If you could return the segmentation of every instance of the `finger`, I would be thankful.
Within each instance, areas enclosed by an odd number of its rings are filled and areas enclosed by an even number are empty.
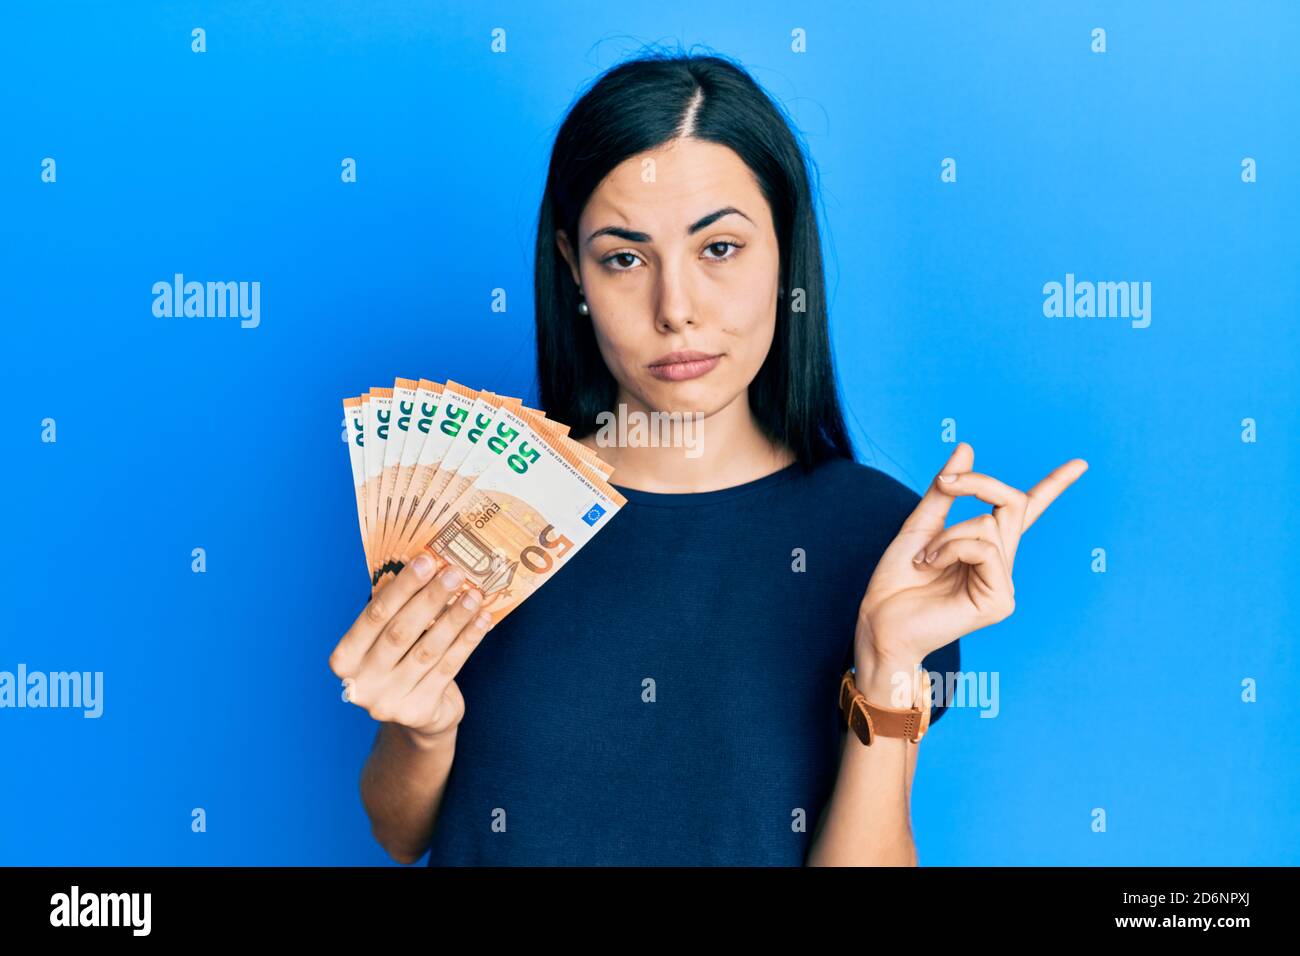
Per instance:
[[[462,657],[448,656],[461,638],[467,635],[475,642],[485,633],[491,620],[490,614],[482,608],[482,594],[475,588],[471,588],[458,597],[426,632],[395,668],[394,685],[407,694],[412,693],[432,669],[437,671],[447,681],[453,680],[468,655],[467,650]]]
[[[994,506],[992,516],[997,523],[1009,572],[1014,567],[1014,559],[1022,532],[1024,517],[1028,504],[1028,496],[1023,492],[987,474],[970,471],[958,475],[950,483],[938,482],[941,491],[955,497],[969,495]]]
[[[438,560],[429,554],[427,562],[415,561],[409,564],[394,578],[378,590],[335,647],[329,660],[330,666],[337,676],[344,678],[353,676],[378,635],[391,618],[403,607],[410,596],[423,586],[437,568]]]
[[[1065,463],[1054,470],[1027,493],[1028,505],[1021,533],[1028,529],[1045,511],[1063,491],[1076,481],[1090,467],[1085,459],[1076,458]]]
[[[970,567],[973,587],[968,589],[968,595],[989,622],[1002,619],[1014,610],[1014,598],[1011,592],[1010,579],[994,542],[971,538],[959,538],[947,542],[939,548],[931,567],[941,570],[960,562]]]
[[[961,589],[965,597],[976,609],[978,626],[985,626],[1000,621],[1011,614],[1015,606],[1014,596],[1002,561],[993,542],[969,538],[951,540],[941,547],[931,566],[943,570],[958,565],[966,568]]]
[[[915,532],[931,539],[942,530],[954,498],[943,490],[949,485],[940,481],[937,474],[926,492],[901,527],[900,532]],[[938,474],[946,474],[968,472],[973,465],[974,455],[973,447],[961,441]]]
[[[460,569],[453,565],[446,568],[425,584],[385,626],[375,640],[361,663],[362,670],[375,675],[386,683],[399,662],[428,629],[432,627],[443,612],[449,601],[464,582],[464,576]]]
[[[408,695],[399,702],[393,719],[406,727],[421,728],[436,726],[447,727],[459,722],[464,713],[464,700],[453,680],[448,682],[440,689],[435,689],[433,683],[421,684],[421,692]]]
[[[381,590],[396,577],[396,573],[393,569],[388,569],[381,574],[376,580],[372,587],[372,597]]]
[[[425,672],[421,678],[412,688],[408,697],[423,697],[432,696],[435,700],[441,696],[447,686],[460,672],[468,658],[479,645],[484,636],[493,626],[491,614],[485,609],[469,618],[435,664]]]
[[[917,552],[913,557],[914,566],[921,570],[933,567],[934,557],[942,546],[949,541],[964,538],[988,541],[996,546],[1003,561],[1012,594],[1014,594],[1014,581],[1011,575],[1011,568],[1003,546],[1001,530],[997,520],[991,513],[985,513],[947,528]]]

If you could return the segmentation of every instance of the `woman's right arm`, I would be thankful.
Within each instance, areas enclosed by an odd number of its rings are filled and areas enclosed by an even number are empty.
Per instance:
[[[405,865],[418,861],[428,846],[454,756],[456,732],[455,728],[432,740],[419,740],[406,728],[394,723],[383,723],[379,728],[373,748],[361,775],[361,798],[371,822],[372,834],[394,860]]]
[[[464,702],[454,678],[491,625],[486,611],[475,616],[483,597],[475,587],[454,596],[463,582],[455,568],[443,569],[432,556],[424,552],[378,590],[330,655],[330,667],[347,687],[346,699],[361,706],[382,725],[361,776],[361,795],[375,838],[397,862],[414,864],[428,846],[454,756],[457,729],[464,715]]]

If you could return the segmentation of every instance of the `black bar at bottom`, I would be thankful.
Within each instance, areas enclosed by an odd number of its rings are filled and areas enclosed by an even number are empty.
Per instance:
[[[965,942],[1106,935],[1183,940],[1194,934],[1230,945],[1258,929],[1286,930],[1296,869],[1291,867],[1121,868],[1028,867],[856,869],[628,868],[360,868],[36,867],[0,869],[0,923],[7,943],[17,937],[75,935],[83,942],[147,937],[194,942],[291,940],[395,945],[394,933],[426,933],[430,945],[443,933],[492,932],[483,942],[519,933],[574,939],[614,918],[622,922],[630,942],[647,934],[659,939],[666,925],[702,923],[744,937],[751,931],[820,929],[849,942],[890,939],[949,946]]]

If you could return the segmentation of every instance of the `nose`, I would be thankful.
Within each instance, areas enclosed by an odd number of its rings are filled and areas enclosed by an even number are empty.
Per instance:
[[[686,326],[694,326],[696,319],[690,292],[684,272],[674,267],[666,267],[661,271],[657,292],[658,301],[657,310],[657,328],[664,332],[676,332]]]

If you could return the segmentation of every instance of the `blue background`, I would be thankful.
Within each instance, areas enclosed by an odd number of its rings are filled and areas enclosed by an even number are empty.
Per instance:
[[[922,864],[1300,864],[1300,745],[1296,737],[1297,335],[1300,18],[1293,3],[704,4],[669,1],[650,4],[221,3],[8,5],[0,35],[0,258],[4,269],[5,531],[0,669],[104,671],[105,716],[89,721],[73,710],[0,710],[0,864],[319,864],[388,862],[370,835],[356,787],[376,725],[342,699],[326,656],[368,596],[339,401],[399,375],[455,380],[535,401],[531,303],[532,234],[552,136],[573,97],[602,70],[651,41],[699,45],[735,57],[788,108],[818,167],[833,330],[844,396],[862,458],[921,491],[952,450],[940,428],[951,417],[982,470],[1023,489],[1075,455],[1092,467],[1024,538],[1016,566],[1017,613],[963,640],[963,668],[1000,674],[1000,716],[954,707],[925,742],[913,797],[913,821]],[[195,279],[261,282],[261,324],[153,317],[151,285],[178,272]],[[1080,279],[1152,282],[1152,323],[1044,318],[1042,285],[1070,272]],[[341,158],[357,159],[358,183],[340,182]],[[958,160],[958,182],[939,181],[942,158]],[[490,52],[492,28],[507,29],[507,54]],[[191,53],[191,28],[207,29],[207,53]],[[1258,183],[1240,181],[1244,156],[1258,160]],[[207,809],[207,833],[190,832],[193,807]],[[191,573],[192,548],[207,549],[207,573]],[[39,440],[44,417],[57,419],[57,444]],[[1090,52],[1094,26],[1107,29],[1107,53]],[[793,28],[807,30],[808,53],[790,52]],[[57,183],[40,182],[43,158],[57,159]],[[1245,417],[1258,421],[1258,443],[1240,441]],[[1246,677],[1258,680],[1258,702],[1239,700]],[[508,312],[490,311],[494,288],[507,290]],[[1092,573],[1092,549],[1106,549],[1107,573]],[[1094,807],[1106,809],[1107,832],[1091,831]],[[988,507],[958,501],[953,522]]]

